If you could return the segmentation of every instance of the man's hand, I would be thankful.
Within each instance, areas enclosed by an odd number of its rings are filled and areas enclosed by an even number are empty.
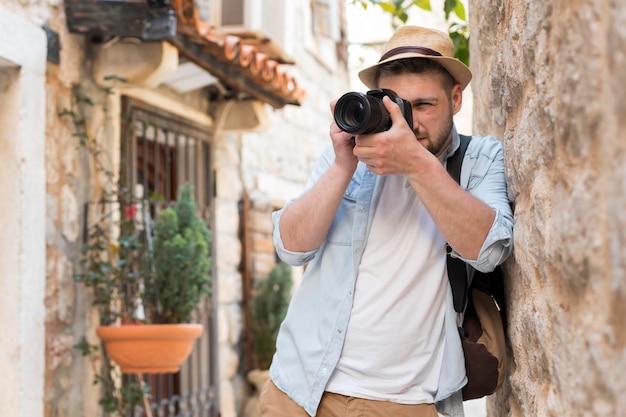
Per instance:
[[[406,121],[399,106],[388,97],[384,96],[382,101],[390,115],[392,122],[391,128],[384,132],[365,135],[358,135],[355,139],[354,155],[372,171],[380,175],[402,175],[409,176],[410,171],[415,167],[420,158],[429,157],[429,152],[417,141],[414,133]]]
[[[330,126],[330,136],[332,141],[335,154],[335,164],[349,171],[353,172],[355,171],[358,160],[353,152],[354,144],[353,134],[342,131],[338,126],[332,117],[332,122]],[[336,105],[337,100],[335,100],[330,103],[331,114],[334,114],[334,110]]]

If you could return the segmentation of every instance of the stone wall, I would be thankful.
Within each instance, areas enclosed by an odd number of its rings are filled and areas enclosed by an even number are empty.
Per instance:
[[[625,415],[626,327],[622,324],[626,314],[626,142],[624,135],[626,124],[626,47],[626,9],[621,1],[589,0],[547,2],[472,0],[470,4],[471,48],[474,102],[474,134],[496,134],[505,144],[507,178],[516,200],[515,250],[513,259],[507,264],[507,275],[509,337],[512,356],[508,383],[489,401],[491,416],[558,416]]]

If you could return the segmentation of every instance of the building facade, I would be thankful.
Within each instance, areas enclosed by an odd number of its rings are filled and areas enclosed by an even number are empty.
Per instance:
[[[125,2],[41,1],[28,2],[0,0],[0,147],[1,189],[6,198],[0,206],[5,232],[0,239],[0,310],[4,318],[0,333],[0,362],[5,376],[0,383],[0,416],[101,416],[101,385],[92,383],[99,373],[98,355],[83,357],[75,347],[84,339],[97,345],[95,330],[100,321],[89,291],[72,278],[80,271],[80,252],[89,226],[102,221],[96,213],[108,190],[107,173],[94,168],[97,154],[103,158],[105,169],[141,195],[157,194],[170,201],[181,183],[193,183],[200,211],[213,233],[213,286],[211,295],[200,305],[197,316],[205,325],[205,332],[195,346],[190,361],[176,378],[152,380],[153,414],[173,416],[187,409],[201,415],[242,416],[253,390],[245,375],[254,366],[250,358],[248,304],[254,281],[265,276],[275,263],[269,214],[301,189],[320,150],[328,142],[329,102],[344,92],[348,84],[343,0],[281,0]]]

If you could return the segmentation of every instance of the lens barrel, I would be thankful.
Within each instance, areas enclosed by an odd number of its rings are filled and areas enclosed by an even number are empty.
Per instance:
[[[383,104],[382,99],[368,94],[364,94],[357,92],[349,92],[340,97],[337,102],[335,107],[334,114],[335,121],[339,128],[347,133],[356,134],[363,134],[381,132],[389,129],[391,122],[390,116]]]

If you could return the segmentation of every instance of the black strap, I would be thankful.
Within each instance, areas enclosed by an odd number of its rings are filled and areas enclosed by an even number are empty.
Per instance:
[[[468,146],[472,138],[471,136],[459,135],[460,139],[460,146],[452,156],[448,158],[447,163],[447,170],[451,177],[458,183],[460,183],[460,177],[462,162]]]
[[[448,275],[451,287],[453,299],[453,304],[456,312],[463,312],[467,303],[469,292],[469,278],[466,264],[463,260],[450,256],[451,248],[447,245],[447,263]],[[447,160],[447,171],[456,182],[460,184],[461,165],[468,145],[471,140],[471,136],[459,135],[460,139],[460,145],[456,152]]]

